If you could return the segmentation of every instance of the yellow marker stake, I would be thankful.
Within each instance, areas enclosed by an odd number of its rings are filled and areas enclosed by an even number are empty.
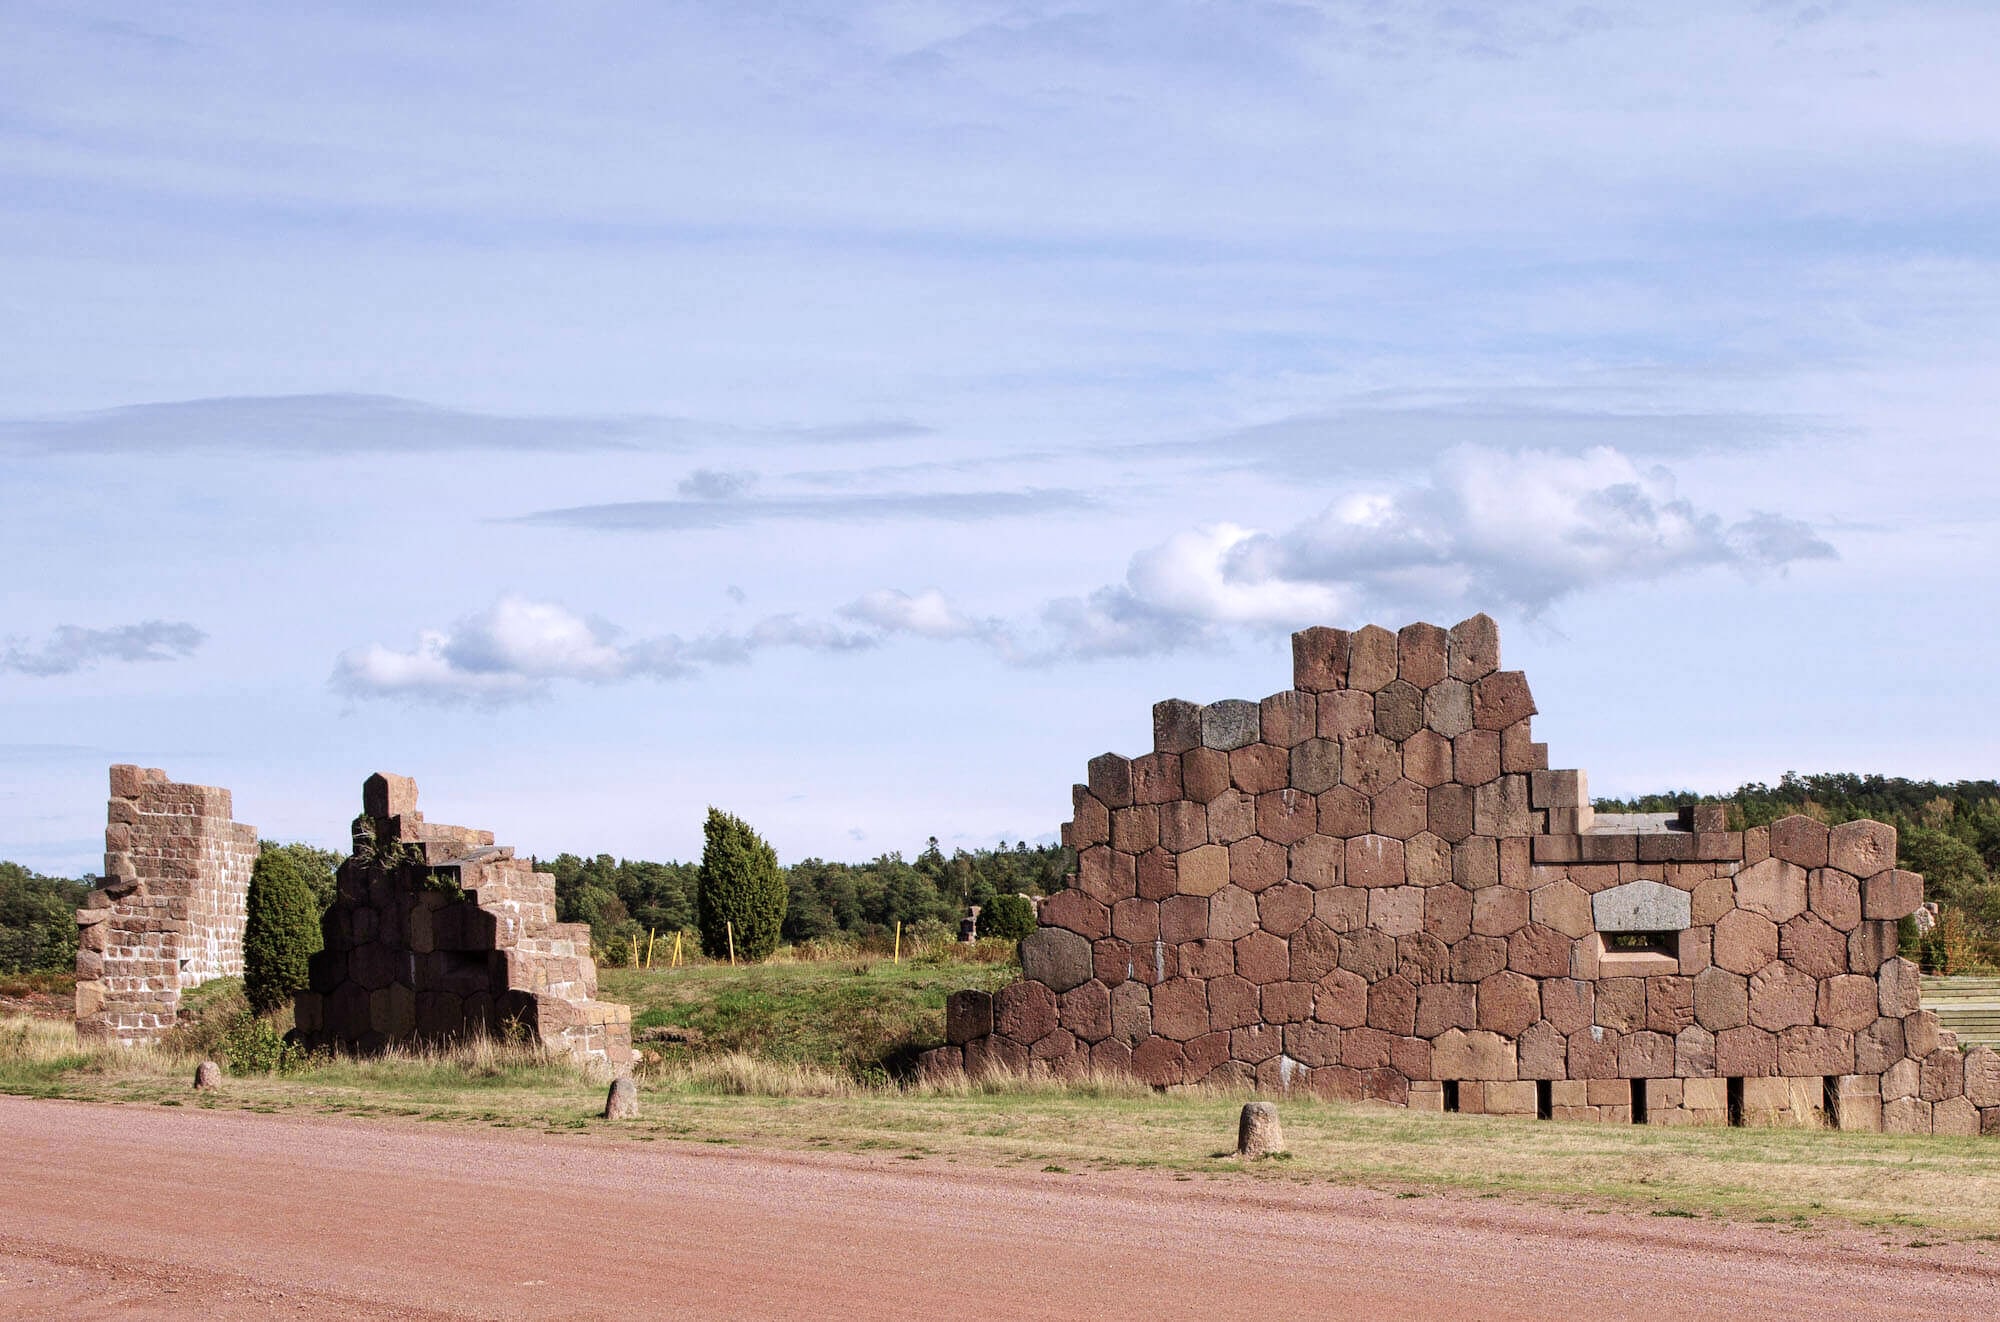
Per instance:
[[[682,947],[683,933],[678,930],[675,934],[675,941],[672,962],[672,967],[680,967],[682,960]]]
[[[657,935],[656,930],[649,931],[649,937],[645,959],[645,966],[649,971],[652,967],[654,947]]]
[[[736,965],[736,959],[733,938],[733,921],[726,921],[726,931],[728,942],[729,959],[732,967]]]
[[[897,920],[895,928],[894,947],[892,958],[892,962],[900,964],[900,943],[901,921]]]

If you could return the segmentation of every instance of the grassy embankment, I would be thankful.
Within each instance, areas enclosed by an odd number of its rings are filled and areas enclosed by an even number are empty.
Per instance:
[[[604,995],[633,1005],[639,1023],[697,1028],[701,1043],[663,1047],[639,1069],[644,1117],[612,1127],[599,1119],[603,1080],[518,1048],[487,1044],[366,1061],[331,1061],[291,1075],[231,1075],[216,1094],[190,1092],[195,1045],[126,1051],[80,1047],[66,1022],[20,1018],[0,1020],[0,1092],[128,1103],[300,1112],[484,1125],[540,1132],[889,1154],[900,1160],[1024,1167],[1062,1179],[1100,1170],[1154,1168],[1181,1177],[1323,1182],[1394,1188],[1406,1197],[1445,1192],[1558,1199],[1580,1211],[1633,1206],[1663,1216],[1717,1216],[1805,1227],[1823,1219],[1879,1227],[1891,1244],[1921,1243],[1940,1234],[2000,1239],[2000,1142],[1766,1129],[1698,1130],[1537,1123],[1296,1100],[1283,1108],[1290,1155],[1246,1168],[1227,1156],[1238,1098],[1199,1092],[1159,1095],[1122,1081],[1062,1088],[1017,1081],[969,1089],[902,1088],[883,1081],[877,1062],[940,1036],[942,997],[957,986],[994,984],[1014,975],[1003,966],[843,962],[605,972]],[[218,1014],[232,1002],[230,988],[207,993]]]

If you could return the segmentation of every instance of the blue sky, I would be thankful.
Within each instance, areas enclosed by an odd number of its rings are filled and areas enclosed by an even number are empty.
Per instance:
[[[1844,768],[1946,778],[1993,775],[2000,417],[2000,12],[1986,5],[865,4],[145,6],[0,2],[0,516],[0,856],[72,874],[98,865],[106,763],[134,760],[235,790],[238,814],[270,835],[339,844],[369,771],[416,774],[432,817],[488,827],[525,850],[691,858],[707,804],[742,813],[791,859],[1052,837],[1089,755],[1146,748],[1154,699],[1261,696],[1287,685],[1289,629],[1495,614],[1512,664],[1530,672],[1552,756],[1610,794]]]

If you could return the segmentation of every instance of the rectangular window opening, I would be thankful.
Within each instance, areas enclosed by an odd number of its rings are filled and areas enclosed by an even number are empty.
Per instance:
[[[1631,1119],[1634,1124],[1645,1124],[1648,1120],[1647,1106],[1646,1079],[1635,1078],[1630,1081],[1630,1103]]]
[[[1553,1085],[1550,1079],[1537,1080],[1537,1118],[1541,1120],[1551,1120],[1553,1113]]]
[[[1448,1113],[1455,1113],[1459,1111],[1460,1101],[1459,1082],[1455,1080],[1446,1080],[1442,1082],[1443,1110]]]
[[[1741,1076],[1727,1078],[1726,1091],[1727,1122],[1730,1127],[1742,1127],[1744,1123],[1744,1080]]]
[[[1675,931],[1629,931],[1603,933],[1604,948],[1607,952],[1630,953],[1645,953],[1678,956],[1680,932]]]
[[[1823,1101],[1824,1123],[1827,1128],[1840,1129],[1838,1076],[1826,1076],[1823,1081]]]

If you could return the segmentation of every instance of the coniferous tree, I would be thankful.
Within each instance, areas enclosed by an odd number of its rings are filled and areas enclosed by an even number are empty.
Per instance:
[[[740,819],[711,807],[704,828],[705,844],[697,882],[697,910],[704,952],[711,958],[726,958],[730,952],[730,931],[733,925],[734,955],[740,960],[761,961],[775,949],[780,936],[789,897],[787,883],[779,871],[774,850]]]
[[[261,851],[253,868],[248,894],[244,949],[244,981],[246,997],[254,1011],[265,1014],[287,1004],[295,993],[307,986],[307,957],[321,948],[321,931],[312,875],[297,857],[282,849]]]

